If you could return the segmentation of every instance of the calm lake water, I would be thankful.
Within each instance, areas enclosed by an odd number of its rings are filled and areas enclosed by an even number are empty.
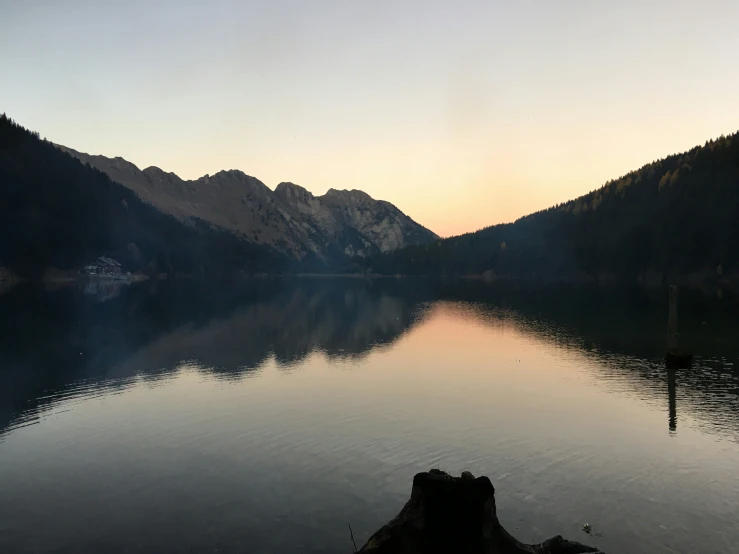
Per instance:
[[[571,287],[508,287],[401,280],[255,280],[237,287],[158,282],[120,290],[106,287],[68,288],[49,292],[20,287],[0,295],[0,553],[152,552],[350,553],[349,523],[359,544],[396,513],[408,498],[413,474],[433,467],[491,477],[502,523],[520,539],[535,542],[559,533],[600,547],[609,553],[731,553],[739,539],[739,303],[730,295],[687,293],[681,295],[681,336],[698,357],[693,369],[669,374],[661,362],[665,341],[667,293],[661,290],[605,290]],[[591,524],[598,538],[579,531],[584,522]]]

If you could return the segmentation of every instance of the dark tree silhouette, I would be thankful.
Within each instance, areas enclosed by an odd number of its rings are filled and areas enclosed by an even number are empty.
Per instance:
[[[375,272],[388,274],[469,275],[495,274],[499,276],[560,278],[613,276],[662,278],[671,274],[684,276],[692,274],[715,275],[720,265],[722,274],[739,273],[739,133],[707,142],[704,146],[648,164],[581,197],[522,218],[513,223],[492,226],[476,232],[439,241],[427,246],[412,247],[376,257],[369,264]]]
[[[159,211],[125,187],[110,180],[107,175],[81,162],[1,114],[0,122],[0,267],[6,267],[26,277],[36,278],[49,268],[74,269],[104,254],[116,257],[127,269],[155,272],[179,272],[214,275],[236,270],[257,271],[280,270],[284,262],[282,256],[268,248],[251,244],[234,234],[198,220],[184,222]]]

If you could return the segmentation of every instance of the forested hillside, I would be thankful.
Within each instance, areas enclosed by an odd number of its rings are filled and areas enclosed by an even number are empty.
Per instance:
[[[183,222],[141,201],[133,191],[113,181],[101,171],[92,168],[15,123],[3,114],[0,121],[0,265],[28,278],[37,278],[50,268],[75,269],[104,254],[114,257],[129,271],[166,272],[183,272],[199,275],[216,275],[228,271],[275,271],[283,268],[284,258],[270,248],[248,243],[230,232],[198,220]]]
[[[584,196],[522,218],[511,224],[495,225],[476,232],[439,241],[429,246],[409,248],[372,259],[372,272],[391,274],[466,275],[559,278],[616,276],[662,279],[669,275],[715,276],[739,271],[739,133],[707,142],[703,146],[648,164],[619,178]]]

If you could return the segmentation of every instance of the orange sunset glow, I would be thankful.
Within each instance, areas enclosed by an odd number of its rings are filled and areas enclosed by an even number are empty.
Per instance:
[[[0,105],[17,119],[53,141],[87,153],[120,156],[143,168],[153,165],[191,180],[224,169],[239,169],[274,188],[280,181],[292,181],[319,195],[330,189],[361,189],[375,198],[387,200],[439,235],[450,236],[509,221],[585,193],[644,164],[739,128],[739,80],[729,68],[736,67],[739,44],[734,28],[739,12],[736,2],[712,2],[712,9],[695,11],[691,2],[621,2],[613,4],[530,2],[512,4],[466,0],[460,3],[392,3],[392,10],[370,2],[201,3],[169,10],[164,2],[151,7],[137,3],[89,5],[81,14],[60,5],[19,5],[13,18],[0,21],[0,61],[6,73],[23,77],[2,87]],[[32,22],[36,32],[26,33],[25,23]],[[155,42],[166,34],[166,48]],[[67,62],[84,56],[84,65]]]

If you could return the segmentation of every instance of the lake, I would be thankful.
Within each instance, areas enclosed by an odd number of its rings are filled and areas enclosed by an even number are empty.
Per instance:
[[[491,477],[501,522],[520,539],[535,543],[558,533],[614,553],[736,553],[739,529],[739,301],[727,291],[680,292],[681,339],[696,355],[693,369],[667,372],[662,361],[666,339],[666,291],[572,286],[525,286],[416,280],[306,279],[254,279],[238,285],[156,281],[122,289],[98,284],[47,291],[20,286],[0,295],[0,553],[152,552],[351,553],[350,524],[359,546],[406,503],[414,473],[437,467],[458,475],[462,470]],[[587,522],[599,536],[589,536],[580,530]]]

